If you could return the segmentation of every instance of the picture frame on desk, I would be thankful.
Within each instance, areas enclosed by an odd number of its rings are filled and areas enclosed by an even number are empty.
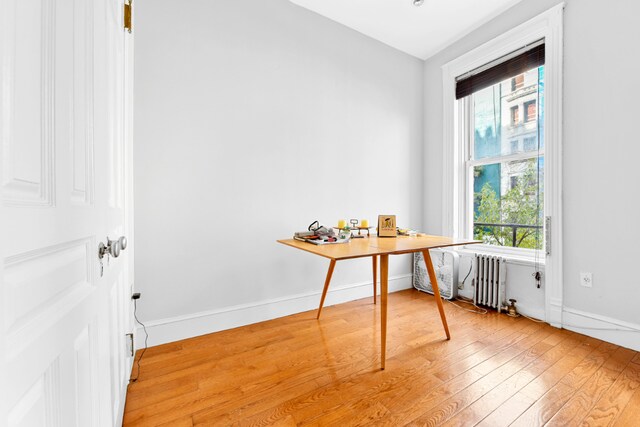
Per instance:
[[[396,216],[394,215],[378,215],[378,237],[397,237]]]

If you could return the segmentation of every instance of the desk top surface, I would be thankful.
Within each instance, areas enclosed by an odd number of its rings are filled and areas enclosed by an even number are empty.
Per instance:
[[[293,239],[278,240],[278,242],[283,244],[309,252],[328,258],[336,260],[356,258],[387,254],[400,254],[417,252],[428,249],[456,246],[469,244],[482,243],[478,241],[459,239],[441,236],[430,236],[410,237],[406,236],[390,237],[373,237],[368,237],[352,239],[346,243],[336,244],[318,245]]]

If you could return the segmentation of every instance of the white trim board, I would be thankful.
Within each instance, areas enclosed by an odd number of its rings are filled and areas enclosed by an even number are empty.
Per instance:
[[[247,304],[243,304],[220,309],[152,321],[145,323],[149,335],[148,346],[154,346],[247,325],[277,318],[310,310],[315,310],[310,317],[315,318],[315,311],[319,305],[321,290],[294,295]],[[330,287],[325,302],[324,307],[372,296],[372,282],[363,282],[342,286]],[[412,274],[404,274],[389,278],[389,293],[412,288]],[[139,325],[136,331],[136,350],[144,346],[144,332]]]
[[[460,107],[455,98],[455,79],[459,76],[541,39],[545,39],[545,126],[544,135],[546,147],[545,168],[545,185],[546,191],[544,196],[545,216],[550,217],[554,224],[548,229],[544,229],[551,241],[550,255],[546,259],[545,321],[556,327],[562,327],[563,283],[562,236],[562,114],[563,56],[563,17],[564,3],[560,3],[552,8],[442,66],[443,90],[443,181],[442,204],[442,234],[465,238],[462,225],[463,219],[461,196],[459,189],[464,176],[463,170],[460,166],[463,153],[458,144],[461,133],[459,113]]]
[[[615,319],[566,307],[563,307],[563,328],[618,345],[640,352],[640,324],[636,324]]]

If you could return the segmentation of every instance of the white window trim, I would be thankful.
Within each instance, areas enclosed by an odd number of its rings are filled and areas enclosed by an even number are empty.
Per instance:
[[[544,231],[550,241],[546,248],[549,252],[545,259],[545,320],[557,328],[562,326],[563,285],[562,242],[562,157],[562,133],[563,17],[564,3],[561,3],[511,30],[446,64],[442,67],[443,79],[443,175],[442,227],[443,234],[461,238],[464,225],[465,194],[460,194],[461,182],[465,179],[464,163],[466,150],[463,137],[466,130],[460,119],[464,102],[455,101],[455,78],[538,40],[545,39],[545,192],[544,196],[545,216],[551,219],[553,225]]]
[[[506,249],[500,248],[497,252],[495,246],[481,245],[474,244],[455,248],[455,251],[462,255],[467,254],[471,255],[480,254],[488,254],[497,256],[501,256],[507,259],[510,264],[515,264],[535,267],[544,274],[545,268],[545,264],[544,257],[537,259],[531,256],[523,256],[522,253],[511,253]]]
[[[512,257],[520,259],[527,259],[531,261],[531,263],[536,263],[541,265],[545,265],[545,257],[543,251],[536,251],[535,249],[521,248],[517,248],[484,244],[476,244],[472,245],[465,245],[461,249],[473,251],[480,253],[491,253],[495,255],[502,255],[506,258],[510,258]],[[538,257],[535,256],[537,252]]]

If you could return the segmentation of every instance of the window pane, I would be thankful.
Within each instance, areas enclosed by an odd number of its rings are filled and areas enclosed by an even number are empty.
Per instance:
[[[511,141],[511,154],[516,153],[520,150],[518,150],[519,145],[519,141],[517,140],[513,141]]]
[[[542,227],[543,207],[544,157],[534,157],[530,159],[496,163],[474,167],[473,172],[474,204],[474,239],[481,240],[489,244],[537,249],[542,249],[543,239]]]
[[[518,125],[519,121],[519,111],[518,106],[515,106],[511,107],[511,125],[514,126]]]
[[[521,151],[527,152],[538,150],[538,136],[540,147],[544,147],[543,134],[543,113],[542,109],[544,97],[544,65],[477,92],[473,94],[473,121],[474,125],[472,154],[474,159],[481,159],[511,154]]]
[[[524,151],[532,151],[537,150],[538,141],[536,136],[532,137],[525,137],[523,141],[523,146]]]
[[[524,121],[527,122],[535,121],[537,119],[536,110],[536,102],[535,100],[531,100],[524,103],[525,116]]]

